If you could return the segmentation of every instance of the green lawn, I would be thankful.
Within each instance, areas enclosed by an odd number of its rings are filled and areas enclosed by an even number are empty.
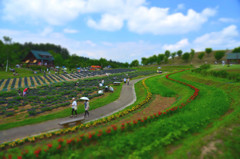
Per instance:
[[[225,64],[224,66],[222,65],[211,65],[211,68],[208,70],[226,70],[228,72],[236,73],[240,73],[240,64],[234,64],[228,67],[229,66]]]

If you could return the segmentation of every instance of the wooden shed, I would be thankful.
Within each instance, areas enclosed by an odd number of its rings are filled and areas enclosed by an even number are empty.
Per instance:
[[[29,65],[42,65],[50,67],[48,66],[54,66],[54,59],[52,55],[48,52],[42,51],[31,50],[23,60],[23,63],[25,63]]]

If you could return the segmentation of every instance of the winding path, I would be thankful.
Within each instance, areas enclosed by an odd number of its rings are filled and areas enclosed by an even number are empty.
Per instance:
[[[96,109],[90,111],[90,116],[84,120],[87,122],[99,119],[112,114],[123,109],[128,106],[132,104],[136,101],[136,96],[134,86],[134,84],[143,79],[148,77],[143,77],[145,78],[141,78],[130,81],[129,85],[124,84],[121,91],[120,97],[115,101],[111,103]],[[0,143],[1,143],[18,139],[39,134],[45,132],[57,130],[62,128],[58,125],[59,122],[64,121],[70,119],[69,117],[65,117],[67,118],[62,118],[51,120],[44,122],[36,124],[23,126],[9,129],[7,130],[0,131]],[[84,115],[85,114],[80,114],[80,117]]]

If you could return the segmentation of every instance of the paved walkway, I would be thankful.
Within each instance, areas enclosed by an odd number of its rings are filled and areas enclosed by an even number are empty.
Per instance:
[[[129,85],[125,84],[123,85],[121,93],[119,99],[111,103],[99,108],[90,111],[90,116],[84,120],[87,122],[99,119],[112,114],[118,111],[123,109],[128,106],[132,104],[136,101],[136,97],[135,93],[134,84],[145,78],[141,78],[139,79],[131,80]],[[36,135],[45,132],[61,129],[61,128],[58,124],[59,122],[64,121],[71,119],[70,117],[65,117],[67,118],[62,118],[48,121],[41,123],[13,128],[6,130],[0,131],[0,143],[17,139],[23,138],[29,136]],[[84,115],[85,114],[80,114],[80,117]],[[91,106],[91,101],[90,103],[90,108]]]

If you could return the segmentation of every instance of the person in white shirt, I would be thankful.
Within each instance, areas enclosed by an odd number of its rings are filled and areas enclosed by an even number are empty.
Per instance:
[[[89,107],[89,101],[87,100],[86,99],[84,103],[85,111],[84,117],[86,117],[88,115],[89,118],[89,111],[88,113]]]
[[[77,116],[77,103],[75,99],[76,98],[72,98],[72,102],[73,100],[72,105],[72,114],[71,116],[72,118],[75,111],[75,116]]]

